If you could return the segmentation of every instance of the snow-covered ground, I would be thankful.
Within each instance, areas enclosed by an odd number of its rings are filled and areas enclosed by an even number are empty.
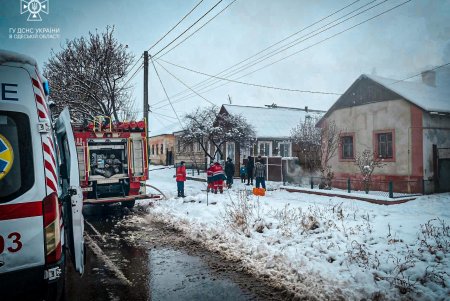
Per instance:
[[[141,201],[141,205],[148,206],[148,219],[155,219],[171,224],[189,238],[199,241],[212,251],[216,251],[233,260],[239,260],[252,273],[287,287],[299,298],[340,299],[359,300],[363,298],[380,299],[450,300],[450,209],[450,193],[418,197],[413,201],[401,205],[384,206],[353,200],[299,193],[291,193],[277,189],[281,184],[270,183],[265,197],[256,197],[250,194],[250,189],[235,178],[235,185],[221,195],[206,194],[206,183],[187,180],[185,190],[186,198],[176,198],[175,170],[151,168],[149,183],[160,189],[168,196],[169,200],[155,202]]]

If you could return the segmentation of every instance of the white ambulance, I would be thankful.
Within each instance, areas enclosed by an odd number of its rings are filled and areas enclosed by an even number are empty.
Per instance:
[[[66,261],[70,257],[76,270],[82,275],[84,267],[84,252],[82,204],[82,192],[80,188],[76,148],[71,126],[69,113],[66,108],[56,121],[52,119],[47,100],[49,88],[47,82],[40,74],[35,60],[30,57],[7,51],[0,50],[0,300],[20,300],[33,298],[49,300],[58,300],[63,293]]]

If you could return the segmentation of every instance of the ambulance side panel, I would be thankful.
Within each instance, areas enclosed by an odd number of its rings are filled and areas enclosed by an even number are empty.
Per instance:
[[[0,86],[2,90],[0,94],[0,133],[9,143],[14,158],[11,169],[0,181],[0,274],[45,265],[42,201],[46,195],[46,178],[44,172],[44,156],[41,144],[41,135],[38,131],[38,116],[35,98],[35,93],[29,72],[25,68],[1,65],[0,70]],[[20,187],[26,177],[29,189],[12,193],[16,189],[10,185]],[[22,156],[25,152],[31,160],[24,160]],[[15,135],[14,128],[20,128]],[[33,185],[29,185],[30,177]]]

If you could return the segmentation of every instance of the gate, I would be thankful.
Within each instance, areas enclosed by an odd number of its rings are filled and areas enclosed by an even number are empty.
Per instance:
[[[437,181],[437,191],[440,192],[450,192],[450,148],[438,148],[437,151],[437,167],[438,171],[437,176],[438,174]]]

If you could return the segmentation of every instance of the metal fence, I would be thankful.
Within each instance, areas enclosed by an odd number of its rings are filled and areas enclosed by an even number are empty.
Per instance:
[[[350,193],[354,192],[363,194],[367,194],[392,198],[399,198],[418,195],[425,194],[425,187],[428,181],[420,180],[402,180],[380,181],[373,181],[367,183],[361,179],[337,178],[332,179],[330,184],[327,188],[327,179],[320,177],[301,177],[294,183],[289,183],[288,181],[284,181],[284,185],[293,185],[310,188],[311,189],[319,189],[338,190]]]

